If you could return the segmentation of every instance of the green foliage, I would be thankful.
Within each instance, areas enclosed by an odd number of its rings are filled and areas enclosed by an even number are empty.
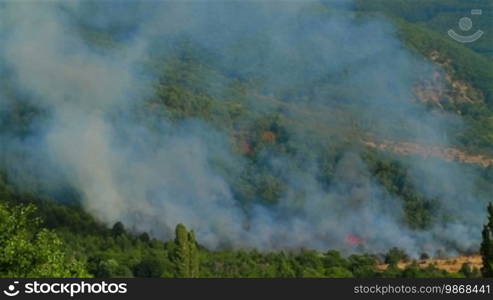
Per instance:
[[[404,209],[403,223],[415,230],[425,230],[434,224],[436,212],[440,209],[435,199],[429,199],[415,189],[415,184],[407,173],[408,166],[389,157],[382,156],[347,141],[365,135],[373,120],[354,122],[352,114],[358,114],[362,108],[350,106],[339,100],[332,103],[329,110],[319,112],[296,104],[297,100],[306,100],[315,95],[329,95],[328,99],[354,100],[353,91],[343,89],[333,82],[297,83],[286,91],[272,91],[255,76],[255,65],[241,78],[226,66],[216,65],[213,55],[188,41],[182,41],[174,50],[166,49],[171,55],[166,58],[152,57],[147,66],[155,73],[154,92],[147,100],[143,117],[167,118],[176,123],[189,118],[205,121],[231,137],[232,148],[244,156],[246,165],[242,172],[224,171],[235,196],[245,208],[256,200],[265,205],[274,205],[291,189],[281,174],[266,161],[267,154],[274,154],[278,157],[315,158],[319,163],[320,174],[318,180],[327,187],[333,182],[338,163],[348,148],[362,153],[371,175],[384,187],[388,195],[402,200]],[[366,254],[344,257],[337,251],[319,252],[315,251],[265,252],[238,250],[210,251],[197,245],[193,231],[180,224],[175,229],[176,240],[163,242],[151,236],[170,236],[169,232],[135,233],[118,222],[110,229],[83,211],[76,198],[65,193],[57,198],[68,203],[62,204],[25,192],[37,189],[23,185],[23,194],[19,193],[0,176],[0,200],[4,203],[29,203],[26,207],[0,204],[0,276],[25,276],[168,277],[440,277],[452,275],[431,266],[423,270],[413,263],[404,270],[396,268],[397,261],[409,259],[402,250],[393,247],[384,258],[391,266],[383,272],[376,267],[379,262],[375,256]],[[397,26],[399,36],[415,54],[428,57],[432,51],[438,51],[452,62],[447,70],[456,79],[465,81],[481,92],[479,103],[451,103],[444,108],[463,117],[465,128],[457,130],[454,142],[468,150],[485,152],[493,150],[493,64],[491,60],[492,48],[485,42],[463,46],[448,39],[443,30],[463,16],[466,7],[457,0],[362,0],[357,3],[358,11],[365,13],[384,12]],[[44,112],[35,108],[5,82],[1,87],[7,103],[1,113],[0,134],[11,133],[21,136],[28,135]],[[483,232],[482,254],[485,264],[483,275],[492,277],[493,237],[493,222],[491,217]],[[85,27],[80,31],[83,38],[103,49],[118,47],[118,43],[108,35]],[[485,170],[480,183],[486,192],[493,181],[493,170]],[[287,160],[286,167],[302,171],[305,160]],[[334,126],[318,124],[318,113],[333,118]],[[288,133],[301,131],[305,134],[302,144]],[[466,277],[474,277],[474,270],[464,266],[460,273]],[[30,215],[42,218],[44,223],[30,221]],[[263,104],[261,109],[248,104],[254,101]],[[304,116],[302,121],[290,119],[291,115]],[[297,195],[299,203],[303,203],[305,195]],[[36,203],[38,208],[35,212],[30,203]]]
[[[470,264],[468,263],[464,263],[459,271],[459,273],[465,277],[466,278],[476,278],[481,276],[480,271],[476,268],[472,268]]]
[[[361,255],[351,255],[348,259],[349,264],[348,269],[353,273],[355,277],[360,278],[369,278],[378,276],[378,271],[376,270],[377,260],[375,256],[367,254]]]
[[[113,227],[112,230],[112,234],[115,236],[119,236],[124,234],[125,233],[125,229],[123,224],[120,222],[116,222]]]
[[[153,277],[161,277],[161,276],[163,272],[163,266],[160,260],[154,257],[146,257],[136,265],[135,264],[133,272],[136,277],[144,277],[148,278]],[[186,277],[188,276],[184,276],[182,277]]]
[[[461,45],[450,40],[444,35],[429,31],[419,26],[410,24],[402,21],[397,21],[402,35],[408,45],[422,54],[427,58],[432,51],[437,51],[446,59],[450,59],[451,67],[451,73],[457,79],[469,82],[484,93],[485,100],[490,106],[493,105],[493,88],[490,83],[493,82],[493,62],[475,53]]]
[[[332,250],[325,253],[309,250],[286,252],[265,252],[237,250],[226,250],[210,251],[197,244],[193,231],[189,231],[181,224],[176,227],[174,241],[163,242],[152,238],[146,233],[134,234],[128,231],[118,221],[112,228],[106,228],[92,218],[78,206],[62,204],[30,198],[25,199],[0,181],[0,193],[23,202],[36,201],[40,209],[33,211],[34,204],[27,204],[16,207],[5,203],[10,200],[3,198],[0,204],[0,223],[3,228],[12,228],[17,224],[15,237],[9,240],[22,241],[13,244],[16,249],[3,253],[0,260],[1,276],[61,276],[59,277],[92,276],[100,278],[123,277],[222,277],[262,278],[331,277],[343,278],[352,277],[409,277],[413,276],[432,277],[452,276],[451,274],[434,269],[407,271],[389,267],[385,272],[377,269],[378,257],[367,254],[344,257],[337,251]],[[43,219],[47,216],[57,216],[58,222],[51,222],[51,229],[43,229],[41,219],[33,223],[32,215],[36,212]],[[0,244],[5,243],[5,236],[12,236],[12,230],[0,231]],[[83,219],[85,225],[81,232],[73,228]],[[12,248],[4,247],[5,251]]]
[[[423,230],[429,228],[435,220],[434,217],[439,208],[437,199],[433,199],[427,198],[414,188],[415,182],[407,173],[407,166],[401,162],[388,157],[386,158],[374,152],[370,151],[364,154],[364,158],[373,174],[391,195],[395,195],[404,201],[405,223],[410,227],[414,229]]]
[[[176,276],[181,277],[191,278],[199,276],[199,257],[198,252],[197,245],[193,231],[188,232],[186,228],[183,224],[178,224],[175,231],[175,249],[172,258],[176,268]]]
[[[488,204],[488,220],[487,224],[483,227],[482,235],[483,239],[481,245],[480,250],[483,262],[483,266],[481,270],[483,277],[493,277],[493,203]]]
[[[53,231],[41,228],[38,219],[32,219],[35,208],[31,205],[25,206],[9,206],[0,202],[0,275],[4,277],[89,277],[83,263],[65,255],[63,243]]]
[[[440,278],[461,277],[457,274],[451,274],[443,270],[438,269],[435,265],[431,264],[425,268],[420,268],[416,262],[413,263],[406,267],[397,277],[412,278]]]
[[[409,257],[404,250],[394,247],[389,250],[385,256],[385,263],[391,265],[396,265],[398,262],[403,261],[405,262],[409,260]]]
[[[328,269],[327,270],[325,275],[330,278],[351,278],[355,276],[347,269],[340,267],[332,267]]]

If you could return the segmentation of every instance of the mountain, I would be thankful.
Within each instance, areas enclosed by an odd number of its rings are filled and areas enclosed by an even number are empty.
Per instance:
[[[91,276],[196,277],[352,277],[397,276],[396,269],[382,270],[377,266],[398,247],[412,257],[477,253],[488,202],[493,191],[493,79],[491,1],[415,1],[405,0],[339,1],[272,3],[241,3],[115,2],[45,3],[1,4],[0,38],[5,46],[0,52],[0,97],[0,198],[8,215],[29,204],[38,207],[34,215],[44,220],[43,228],[59,237],[68,258],[81,261]],[[449,38],[446,30],[474,8],[483,12],[473,23],[486,33],[477,43],[461,44]],[[457,276],[432,268],[417,271],[429,276]],[[35,236],[40,228],[31,228]]]

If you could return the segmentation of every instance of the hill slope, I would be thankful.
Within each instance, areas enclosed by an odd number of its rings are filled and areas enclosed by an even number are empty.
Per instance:
[[[176,252],[181,242],[191,247],[188,276],[197,276],[195,259],[200,262],[201,276],[392,276],[376,269],[380,254],[397,245],[412,255],[477,251],[485,207],[493,191],[493,112],[493,65],[486,44],[461,46],[441,33],[441,18],[451,19],[458,15],[446,13],[457,1],[402,2],[358,1],[355,11],[310,3],[260,7],[241,3],[208,6],[171,4],[123,5],[116,8],[103,4],[74,7],[58,4],[19,8],[6,3],[0,33],[6,48],[1,52],[0,129],[0,165],[3,176],[2,201],[38,203],[40,217],[62,238],[71,254],[85,262],[93,276],[183,276]],[[342,258],[330,247],[356,256]],[[193,230],[178,234],[180,222]],[[431,267],[430,276],[449,275]]]

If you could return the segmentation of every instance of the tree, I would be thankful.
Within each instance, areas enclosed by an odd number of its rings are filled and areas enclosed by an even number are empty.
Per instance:
[[[409,257],[404,250],[394,247],[389,250],[385,256],[385,263],[391,265],[396,265],[401,261],[408,261]]]
[[[288,259],[284,259],[280,261],[276,271],[278,277],[285,278],[291,278],[296,277],[296,273],[294,269],[293,269],[291,265],[287,260]]]
[[[120,222],[116,222],[112,228],[112,234],[115,236],[119,236],[125,234],[125,230],[124,225]]]
[[[199,254],[194,232],[190,230],[189,237],[189,241],[190,261],[190,277],[194,278],[199,277]]]
[[[377,262],[376,257],[368,254],[364,254],[362,255],[352,255],[348,258],[349,262],[348,268],[355,277],[360,278],[366,278],[375,277],[375,273],[376,271],[375,267]]]
[[[484,227],[482,233],[483,238],[480,249],[481,257],[482,255],[483,266],[481,269],[482,277],[493,277],[493,203],[488,204],[488,223]]]
[[[326,275],[327,277],[334,278],[351,278],[355,276],[347,269],[342,267],[332,267],[328,269],[327,268]]]
[[[139,238],[142,242],[147,243],[150,241],[150,237],[148,233],[145,232],[141,234],[140,233]]]
[[[5,277],[90,277],[83,263],[67,256],[62,250],[64,246],[62,242],[54,232],[40,227],[40,220],[32,217],[35,210],[34,205],[20,206],[10,206],[0,203],[0,276]]]
[[[144,258],[141,262],[134,266],[133,272],[136,277],[155,278],[161,277],[161,276],[163,272],[163,265],[161,261],[154,257],[149,256]]]
[[[479,273],[477,268],[472,268],[470,263],[465,262],[467,263],[463,263],[459,272],[461,274],[465,277],[468,278],[472,278],[479,277]]]
[[[194,231],[188,232],[186,228],[183,224],[178,224],[175,231],[175,243],[176,247],[173,255],[173,259],[176,269],[176,277],[184,277],[191,278],[199,276],[199,258],[197,244],[195,238]]]
[[[121,264],[115,259],[106,257],[102,255],[96,255],[89,258],[87,265],[89,272],[98,278],[104,278],[123,277],[127,278],[129,277],[133,277],[132,271],[126,266]]]

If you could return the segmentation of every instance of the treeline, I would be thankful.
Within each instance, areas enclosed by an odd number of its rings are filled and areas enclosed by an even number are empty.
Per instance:
[[[344,257],[337,251],[331,250],[324,252],[302,249],[295,251],[263,252],[255,250],[208,250],[198,243],[192,231],[187,230],[184,225],[177,225],[174,240],[163,241],[152,238],[146,233],[137,234],[125,229],[119,222],[108,228],[98,222],[76,205],[65,205],[48,200],[20,194],[4,182],[0,182],[0,276],[7,277],[212,277],[359,277],[478,277],[479,273],[465,266],[459,274],[451,274],[432,266],[420,269],[417,263],[411,264],[403,270],[397,268],[397,262],[410,259],[403,251],[396,248],[385,254],[363,254]],[[378,267],[381,263],[391,264],[384,271]]]

